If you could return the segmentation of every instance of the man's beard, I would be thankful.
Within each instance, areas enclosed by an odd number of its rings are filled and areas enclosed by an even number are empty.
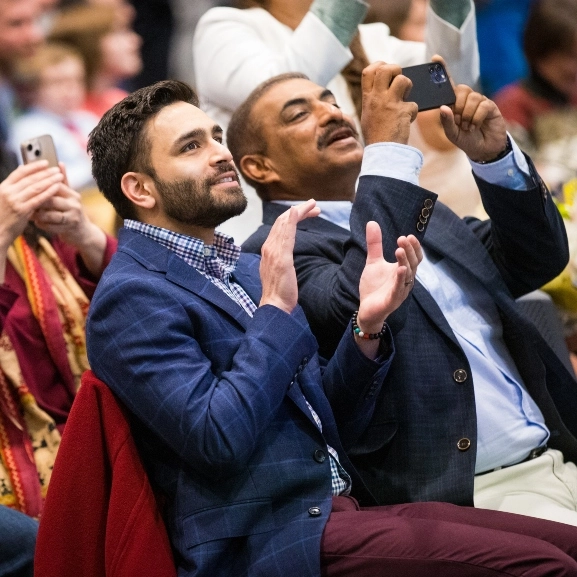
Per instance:
[[[164,211],[167,216],[177,222],[203,228],[215,228],[229,219],[242,213],[247,205],[247,199],[240,186],[230,188],[215,195],[210,192],[216,178],[221,174],[232,171],[239,175],[232,165],[227,165],[219,168],[214,176],[201,180],[179,180],[170,182],[155,178],[155,184],[158,192],[161,197]]]

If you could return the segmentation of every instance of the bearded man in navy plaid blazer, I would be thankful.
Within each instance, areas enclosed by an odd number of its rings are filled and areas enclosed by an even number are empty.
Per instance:
[[[246,203],[230,153],[222,144],[222,130],[198,108],[193,91],[181,82],[167,81],[137,91],[107,112],[89,139],[96,181],[125,221],[119,237],[119,249],[105,273],[92,302],[87,328],[89,360],[94,373],[111,387],[132,414],[134,435],[152,482],[167,500],[165,514],[179,575],[212,577],[247,576],[392,575],[428,575],[436,568],[446,576],[495,575],[577,575],[577,530],[563,525],[443,504],[421,504],[364,510],[348,495],[353,484],[361,494],[364,486],[343,450],[363,434],[395,350],[385,320],[409,294],[421,254],[415,236],[399,238],[392,262],[383,260],[381,232],[374,222],[366,227],[368,255],[360,283],[360,306],[329,364],[320,362],[317,345],[299,305],[292,253],[297,222],[320,213],[311,199],[278,218],[264,246],[262,258],[241,254],[230,238],[215,232],[215,225],[242,211]],[[338,399],[331,409],[326,394]]]

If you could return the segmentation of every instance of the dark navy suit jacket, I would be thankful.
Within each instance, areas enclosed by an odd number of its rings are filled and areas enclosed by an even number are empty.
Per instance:
[[[365,262],[365,223],[374,219],[382,226],[385,257],[393,261],[398,235],[416,234],[433,260],[451,259],[486,288],[493,298],[501,316],[506,343],[532,397],[541,408],[551,432],[550,446],[562,450],[567,459],[577,461],[577,384],[530,321],[519,310],[514,299],[543,285],[563,269],[569,258],[564,226],[547,190],[531,165],[533,185],[529,191],[514,191],[477,180],[490,222],[459,218],[427,190],[396,179],[370,176],[361,177],[351,216],[351,232],[318,217],[298,224],[295,253],[300,301],[323,354],[329,358],[336,345],[333,335],[339,332],[358,303],[358,280]],[[477,439],[476,413],[472,374],[467,359],[436,302],[417,280],[411,295],[388,320],[395,338],[396,354],[381,391],[370,427],[348,453],[379,504],[421,501],[443,501],[472,506]],[[265,202],[264,209],[265,224],[243,244],[243,250],[258,252],[272,222],[287,207]],[[467,379],[458,383],[454,371],[465,370]]]
[[[344,452],[338,433],[349,446],[358,440],[370,420],[376,397],[390,363],[390,357],[376,362],[366,359],[355,345],[351,330],[347,331],[332,361],[321,371],[316,342],[299,307],[289,315],[272,306],[261,306],[251,318],[238,304],[168,249],[136,232],[121,229],[118,250],[104,274],[92,301],[87,327],[88,351],[92,371],[112,389],[134,416],[133,433],[154,486],[160,489],[167,499],[166,519],[180,574],[211,577],[248,576],[320,576],[320,538],[331,509],[331,475],[326,443],[338,450],[342,463],[362,492],[362,483]],[[260,298],[259,257],[242,254],[233,277],[257,304]],[[319,431],[304,400],[303,394],[322,420],[323,434]],[[325,395],[338,399],[333,413]]]

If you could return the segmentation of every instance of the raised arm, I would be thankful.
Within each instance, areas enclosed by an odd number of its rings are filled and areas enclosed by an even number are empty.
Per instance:
[[[57,193],[64,177],[59,168],[48,168],[48,161],[38,161],[16,168],[0,185],[0,243],[0,284],[4,283],[8,248],[24,230],[37,209]]]
[[[60,162],[60,168],[65,180],[59,184],[54,194],[37,208],[32,217],[36,225],[47,232],[59,236],[61,240],[77,250],[87,270],[95,277],[99,276],[102,272],[108,245],[108,240],[106,234],[88,218],[83,209],[80,194],[68,186],[65,166]]]
[[[469,218],[467,222],[485,245],[511,293],[516,297],[541,287],[564,269],[569,259],[568,246],[565,228],[548,190],[529,159],[523,155],[506,131],[505,122],[497,106],[494,102],[464,85],[459,85],[455,87],[457,98],[453,109],[445,106],[441,108],[441,121],[448,139],[465,152],[470,159],[489,221],[481,222]]]

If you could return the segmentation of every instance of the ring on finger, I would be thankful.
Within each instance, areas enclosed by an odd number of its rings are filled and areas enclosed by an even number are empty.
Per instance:
[[[412,284],[413,283],[413,279],[412,278],[410,279],[404,283],[404,286],[408,286]]]

